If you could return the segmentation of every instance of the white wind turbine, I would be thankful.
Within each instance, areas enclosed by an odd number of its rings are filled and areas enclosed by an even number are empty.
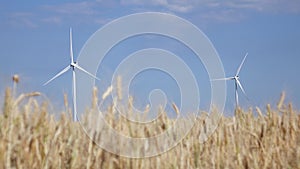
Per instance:
[[[61,71],[55,75],[55,76],[45,83],[43,84],[44,86],[51,82],[52,81],[66,72],[70,69],[72,69],[73,78],[72,80],[73,86],[72,90],[73,94],[73,120],[76,121],[77,121],[76,114],[77,116],[77,112],[76,95],[76,81],[75,68],[76,68],[82,71],[92,77],[98,80],[101,80],[95,76],[84,69],[77,64],[75,60],[74,62],[73,52],[72,43],[72,30],[70,27],[70,53],[71,63]]]
[[[237,108],[239,104],[238,97],[238,88],[240,88],[243,94],[244,94],[247,99],[248,100],[249,100],[248,96],[247,96],[245,91],[239,79],[239,74],[242,67],[248,54],[247,52],[239,67],[238,68],[237,72],[236,72],[235,76],[226,78],[216,79],[212,79],[212,81],[223,80],[234,80],[235,82],[235,94],[236,106]]]

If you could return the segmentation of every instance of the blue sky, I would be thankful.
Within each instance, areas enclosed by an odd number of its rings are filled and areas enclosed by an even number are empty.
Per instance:
[[[1,59],[0,66],[0,84],[2,96],[5,87],[12,85],[11,78],[13,74],[18,74],[22,77],[19,87],[19,92],[40,91],[46,94],[55,105],[62,105],[63,92],[70,93],[71,83],[71,72],[64,75],[48,86],[44,87],[43,83],[69,63],[69,27],[73,27],[73,45],[75,57],[79,54],[81,49],[90,36],[101,27],[113,20],[128,14],[150,11],[171,13],[190,21],[206,34],[214,45],[222,61],[227,76],[233,75],[246,52],[250,53],[240,74],[242,82],[251,102],[247,102],[240,93],[242,106],[264,106],[268,103],[276,103],[282,90],[287,92],[287,102],[292,102],[299,108],[300,96],[299,79],[300,49],[300,1],[296,0],[285,1],[281,0],[255,0],[251,1],[245,0],[238,1],[234,0],[223,1],[219,0],[205,0],[201,1],[193,0],[117,0],[100,0],[78,1],[54,0],[52,1],[0,1],[0,8],[0,55]],[[104,87],[120,58],[108,57],[97,75],[106,80],[98,85]],[[182,56],[182,59],[188,61],[193,71],[199,70],[199,75],[205,75],[205,69],[201,66],[201,62],[195,63],[188,58],[184,48],[177,50],[177,54]],[[234,82],[227,82],[227,94],[226,111],[230,111],[234,106]],[[145,94],[148,88],[143,86],[151,82],[141,82],[148,79],[137,78],[132,88],[137,96]],[[156,45],[165,44],[164,49],[173,50],[178,49],[178,44],[174,44],[170,39],[168,43],[163,43],[169,39],[158,38],[159,43],[151,43]],[[140,47],[153,47],[142,39],[137,38],[128,42],[127,46],[131,44],[140,44]],[[169,90],[171,99],[175,101],[178,94],[174,93],[176,87],[170,79],[173,90]],[[121,46],[114,51],[117,55],[123,52],[129,54],[133,52]],[[147,72],[145,76],[156,76],[156,72]],[[209,94],[204,86],[202,90],[202,96]],[[210,81],[204,82],[200,77],[197,82],[207,85]],[[165,81],[161,81],[164,84],[154,84],[154,86],[162,85],[162,88],[166,88]],[[99,90],[105,90],[106,86]],[[207,104],[204,97],[203,102]]]

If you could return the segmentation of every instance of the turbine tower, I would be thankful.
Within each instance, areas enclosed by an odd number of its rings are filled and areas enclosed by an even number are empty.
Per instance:
[[[245,61],[248,54],[247,52],[243,59],[241,63],[238,68],[236,73],[235,76],[225,78],[217,79],[213,79],[210,81],[225,80],[234,80],[235,82],[235,95],[236,107],[240,106],[239,105],[238,94],[238,88],[240,88],[242,92],[245,96],[247,99],[248,100],[249,100],[248,96],[247,96],[245,91],[239,79],[240,78],[239,75],[241,69]]]
[[[60,76],[69,70],[72,69],[72,84],[73,102],[73,121],[77,121],[77,116],[76,118],[77,112],[76,93],[76,79],[75,68],[76,68],[90,76],[95,79],[100,80],[99,78],[98,78],[94,75],[90,73],[78,65],[76,61],[74,61],[73,53],[72,40],[72,28],[70,28],[70,59],[71,63],[61,71],[55,75],[55,76],[45,83],[43,84],[44,86],[48,84],[52,81]]]

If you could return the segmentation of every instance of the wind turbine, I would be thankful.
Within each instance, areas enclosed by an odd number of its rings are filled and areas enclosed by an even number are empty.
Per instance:
[[[235,94],[236,106],[237,108],[239,104],[238,97],[238,88],[240,88],[242,92],[245,96],[247,99],[248,100],[249,100],[248,96],[247,96],[245,91],[239,79],[240,78],[239,75],[241,69],[243,65],[248,54],[247,52],[243,59],[241,63],[238,68],[236,73],[235,76],[230,77],[226,78],[217,79],[213,79],[210,81],[225,80],[234,80],[235,82]]]
[[[101,80],[94,75],[90,73],[78,65],[76,61],[74,61],[73,53],[72,40],[72,28],[70,28],[70,55],[71,63],[61,71],[55,75],[55,76],[45,83],[43,84],[44,86],[48,84],[52,81],[60,76],[69,70],[72,69],[72,76],[73,74],[72,82],[73,104],[73,120],[76,121],[77,121],[77,116],[76,118],[77,112],[76,94],[76,81],[75,68],[76,68],[82,71],[88,75],[98,80]]]

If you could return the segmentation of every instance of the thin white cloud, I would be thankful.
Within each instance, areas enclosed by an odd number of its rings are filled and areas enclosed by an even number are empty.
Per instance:
[[[97,24],[102,25],[106,24],[114,19],[108,18],[97,18],[93,20],[95,21],[94,22]]]
[[[41,21],[45,23],[58,25],[64,23],[73,24],[71,25],[82,24],[100,24],[104,23],[108,20],[107,19],[100,16],[101,8],[100,4],[104,3],[103,1],[98,0],[94,1],[89,1],[75,2],[63,3],[55,5],[44,5],[40,7],[41,10],[45,10],[48,13]]]
[[[298,0],[288,0],[290,1],[282,0],[229,0],[225,1],[221,0],[217,0],[213,1],[206,1],[208,8],[212,3],[216,3],[215,7],[223,9],[228,8],[226,9],[241,10],[250,10],[259,12],[263,12],[270,13],[268,12],[276,13],[283,12],[288,13],[292,12],[295,13],[299,13],[300,11],[300,1]]]
[[[170,4],[166,7],[172,11],[184,13],[186,13],[192,10],[193,8],[193,6],[189,5],[184,6],[176,5],[175,5]]]
[[[200,18],[204,19],[205,20],[210,20],[210,21],[222,23],[235,22],[242,20],[245,16],[243,14],[239,13],[235,12],[237,11],[232,10],[228,9],[230,10],[213,11],[209,11],[201,15]]]
[[[225,0],[227,1],[221,0],[121,0],[120,4],[124,6],[135,6],[140,8],[142,7],[146,9],[152,8],[153,9],[157,9],[157,7],[164,8],[171,12],[180,13],[192,13],[201,14],[204,18],[209,19],[214,21],[227,22],[239,21],[241,19],[245,18],[247,11],[257,12],[262,13],[300,13],[300,0],[291,0],[287,1],[283,0]]]
[[[103,10],[107,10],[107,8],[111,8],[113,10],[114,7],[120,6],[120,3],[116,1],[112,0],[96,0],[92,1],[72,2],[67,3],[63,3],[55,5],[47,5],[41,6],[41,9],[51,13],[49,17],[43,19],[44,22],[46,22],[55,24],[59,24],[63,22],[68,22],[73,21],[73,24],[83,24],[81,23],[98,24],[102,25],[104,24],[111,20],[111,16],[107,16],[101,15],[104,13]],[[75,23],[74,21],[75,18]]]
[[[24,27],[31,28],[36,28],[38,27],[38,23],[37,25],[33,20],[33,18],[34,14],[29,12],[15,12],[17,13],[13,13],[10,15],[10,19],[9,23],[13,26],[18,27],[26,26]]]
[[[223,1],[219,0],[218,6],[214,7],[218,11],[210,11],[211,16],[205,15],[209,18],[215,18],[215,19],[223,22],[230,21],[230,22],[234,21],[238,21],[246,17],[247,17],[247,12],[253,12],[269,14],[280,13],[284,13],[288,14],[295,13],[300,13],[300,1],[298,0],[285,1],[283,0],[237,0]]]
[[[86,23],[103,25],[114,18],[114,14],[121,14],[125,11],[131,12],[158,11],[166,12],[175,14],[186,14],[191,16],[192,18],[196,16],[200,19],[205,20],[206,23],[217,22],[221,23],[228,22],[237,22],[245,18],[250,17],[251,13],[255,12],[258,13],[291,13],[300,14],[300,0],[291,0],[287,1],[281,0],[226,0],[228,1],[220,0],[91,0],[87,1],[61,3],[54,5],[43,5],[38,7],[36,11],[24,12],[17,12],[10,15],[9,21],[11,25],[20,26],[24,26],[30,28],[35,28],[42,24],[53,24],[57,25],[66,23],[79,24]]]
[[[120,3],[122,5],[130,5],[143,6],[147,8],[152,7],[162,7],[167,9],[173,12],[177,12],[184,13],[190,12],[193,8],[192,3],[187,3],[191,1],[189,0],[185,0],[188,1],[188,2],[176,0],[177,1],[159,0],[121,0]]]
[[[61,14],[67,14],[72,15],[76,14],[87,15],[92,15],[96,13],[95,9],[93,8],[94,4],[93,2],[84,1],[82,2],[64,3],[65,4],[55,5],[47,5],[43,6],[44,9],[55,12]]]
[[[41,19],[41,21],[46,23],[53,24],[61,24],[62,22],[62,18],[58,16],[52,16],[45,18]]]

